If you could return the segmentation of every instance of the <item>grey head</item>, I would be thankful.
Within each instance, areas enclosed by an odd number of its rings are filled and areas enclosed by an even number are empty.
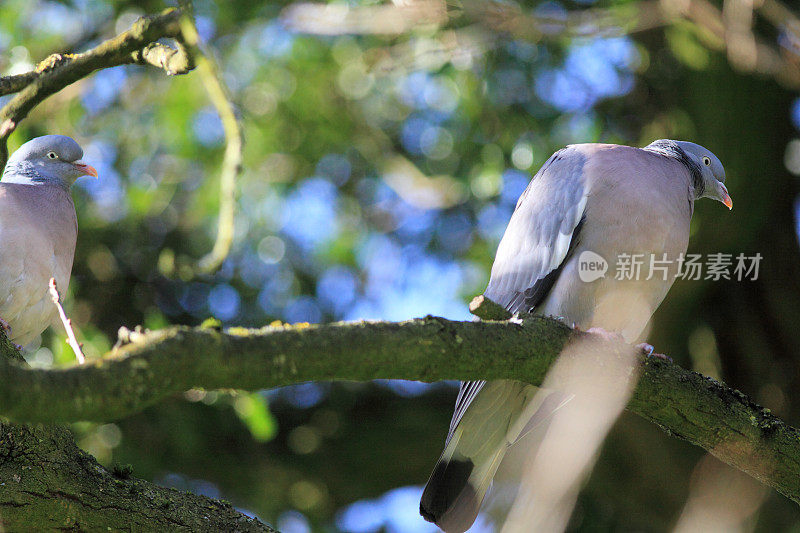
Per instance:
[[[687,167],[692,177],[695,194],[695,199],[704,198],[710,198],[721,202],[732,210],[732,200],[724,183],[726,178],[724,167],[718,158],[709,150],[695,143],[662,139],[653,142],[643,149],[677,159]]]
[[[83,151],[76,141],[69,137],[61,135],[47,135],[32,139],[23,145],[11,155],[3,172],[2,182],[35,185],[47,184],[54,185],[67,189],[80,177],[86,175],[97,177],[97,171],[91,166],[82,161]]]

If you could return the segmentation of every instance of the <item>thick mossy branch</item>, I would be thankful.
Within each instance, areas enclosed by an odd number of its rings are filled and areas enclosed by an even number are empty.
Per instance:
[[[31,369],[0,357],[0,413],[22,421],[112,420],[137,412],[167,396],[191,388],[232,388],[254,390],[310,381],[392,378],[431,381],[454,379],[515,379],[538,385],[571,337],[579,335],[561,323],[548,318],[531,318],[522,322],[459,322],[432,317],[401,322],[358,322],[323,325],[272,326],[256,330],[176,327],[150,333],[128,332],[126,343],[101,360],[91,361],[81,367],[53,370]],[[800,503],[800,431],[781,422],[735,389],[657,358],[641,358],[642,374],[628,408],[675,436],[690,441]],[[604,365],[600,357],[585,370],[590,375]],[[605,358],[623,347],[606,344]]]
[[[237,511],[229,504],[201,496],[162,487],[129,477],[130,471],[110,472],[77,447],[69,431],[61,427],[44,427],[0,422],[0,531],[217,531],[272,532],[270,527]]]
[[[269,526],[236,510],[228,503],[155,485],[132,477],[130,469],[123,468],[110,473],[90,455],[78,448],[70,431],[64,427],[13,423],[0,420],[0,531],[108,531],[112,530],[169,531],[208,531],[275,532]],[[6,361],[20,368],[30,368],[0,328],[0,365]]]
[[[158,15],[141,17],[130,29],[86,52],[72,55],[53,54],[39,64],[32,72],[0,79],[0,95],[18,93],[0,111],[0,168],[4,167],[7,160],[6,139],[34,107],[51,95],[97,70],[127,64],[149,64],[164,69],[169,75],[182,74],[194,68],[194,63],[181,41],[180,10],[168,9]],[[177,40],[177,47],[173,49],[157,42],[161,38],[173,38]]]
[[[232,388],[253,390],[319,380],[368,380],[380,378],[416,379],[426,381],[453,379],[520,379],[538,384],[572,332],[560,323],[544,319],[534,319],[521,324],[505,322],[455,322],[434,316],[397,323],[364,321],[323,325],[270,326],[257,330],[174,327],[150,333],[126,332],[125,343],[100,360],[88,361],[84,366],[61,369],[28,369],[8,361],[0,361],[0,414],[22,421],[59,422],[82,420],[113,420],[141,410],[168,395],[195,387],[211,389]]]

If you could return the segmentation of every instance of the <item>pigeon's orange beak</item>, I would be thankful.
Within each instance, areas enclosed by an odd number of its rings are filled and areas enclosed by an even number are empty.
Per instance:
[[[716,189],[715,194],[711,197],[718,200],[731,210],[733,206],[732,200],[725,185],[721,182],[716,182]]]
[[[98,174],[97,170],[93,167],[79,160],[72,164],[86,175],[89,175],[97,178]]]
[[[722,203],[730,210],[732,209],[733,205],[732,199],[731,199],[730,195],[727,195],[726,198],[724,198]]]

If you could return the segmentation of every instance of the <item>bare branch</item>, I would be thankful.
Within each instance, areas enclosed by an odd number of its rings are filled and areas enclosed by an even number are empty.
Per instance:
[[[401,34],[419,26],[428,26],[437,27],[449,21],[445,2],[441,0],[418,0],[398,5],[385,4],[359,7],[352,7],[346,4],[297,3],[287,7],[282,16],[291,29],[316,34],[328,35],[351,34],[371,34],[394,35]]]
[[[233,243],[235,226],[236,182],[242,168],[242,154],[244,142],[241,127],[235,113],[234,107],[228,95],[218,68],[212,56],[201,49],[197,30],[192,16],[185,16],[180,20],[185,45],[189,50],[189,56],[196,59],[199,73],[211,100],[221,119],[226,139],[226,147],[220,173],[220,201],[217,236],[213,249],[199,261],[198,267],[201,273],[212,273],[218,269],[228,255]],[[191,12],[191,2],[185,2],[181,5],[187,14]]]
[[[393,5],[359,6],[303,2],[292,4],[285,9],[281,16],[288,26],[294,30],[314,34],[332,35],[345,34],[375,34],[396,35],[408,32],[420,26],[441,27],[454,20],[465,17],[480,24],[490,31],[511,34],[518,38],[536,41],[588,35],[618,35],[638,32],[664,25],[665,21],[658,0],[644,0],[628,5],[605,8],[593,8],[572,11],[562,18],[556,18],[529,14],[516,4],[494,1],[466,1],[461,8],[448,11],[446,2],[439,0],[398,1]]]
[[[8,76],[4,77],[0,77],[0,96],[2,96],[15,93],[21,90],[37,78],[39,73],[35,70],[21,74]]]

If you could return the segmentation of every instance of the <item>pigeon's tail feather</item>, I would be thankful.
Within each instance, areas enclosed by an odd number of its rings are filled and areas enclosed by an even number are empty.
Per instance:
[[[461,533],[467,530],[475,521],[492,478],[505,452],[506,442],[500,442],[494,460],[488,465],[475,464],[472,459],[457,453],[456,439],[452,439],[437,463],[424,490],[420,503],[420,513],[426,520],[436,523],[445,533]]]
[[[515,381],[497,381],[485,383],[479,393],[474,395],[468,408],[456,412],[461,416],[451,428],[444,450],[436,465],[424,490],[420,504],[420,513],[426,520],[436,523],[445,533],[461,533],[467,530],[475,521],[486,493],[507,449],[526,433],[549,417],[560,405],[549,400],[549,395],[541,395],[533,401],[537,388]]]
[[[436,523],[445,531],[465,531],[476,517],[482,500],[476,493],[469,481],[469,475],[475,467],[469,459],[463,460],[440,461],[436,466],[428,482],[420,503],[420,513],[426,520]],[[461,528],[452,523],[452,517],[458,517],[466,523]]]

